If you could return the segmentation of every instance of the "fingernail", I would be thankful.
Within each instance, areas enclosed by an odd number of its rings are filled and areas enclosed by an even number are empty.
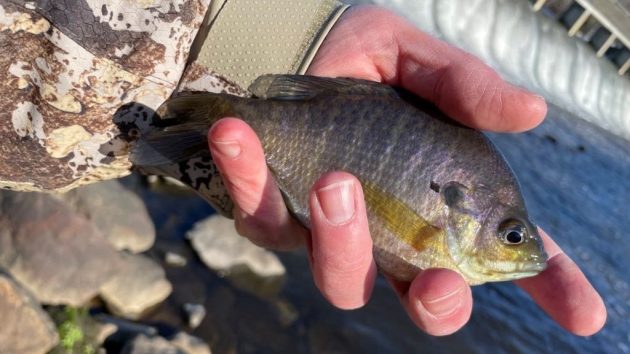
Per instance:
[[[325,216],[329,222],[334,225],[339,225],[347,222],[352,219],[355,213],[354,185],[352,181],[343,181],[341,182],[337,182],[321,188],[316,191],[316,195],[320,206]]]
[[[422,305],[429,313],[438,318],[442,318],[447,317],[453,313],[461,306],[462,302],[462,297],[463,289],[464,288],[460,287],[440,297],[432,299],[420,299]]]
[[[213,146],[217,150],[222,154],[229,158],[235,158],[239,156],[241,152],[240,144],[236,141],[212,141]]]

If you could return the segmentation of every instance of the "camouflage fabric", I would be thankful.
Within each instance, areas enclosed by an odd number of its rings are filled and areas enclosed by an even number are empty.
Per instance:
[[[0,187],[18,190],[33,190],[62,191],[93,181],[119,177],[129,173],[130,165],[126,157],[127,142],[121,139],[112,118],[117,115],[124,121],[125,104],[133,103],[135,110],[130,114],[145,117],[171,95],[180,81],[185,67],[190,47],[205,16],[210,0],[40,0],[34,1],[0,0],[0,46],[3,54],[0,58],[0,143]]]
[[[0,81],[0,188],[24,191],[41,191],[64,192],[80,185],[129,175],[132,166],[128,159],[128,151],[135,137],[153,128],[153,113],[156,108],[174,93],[193,91],[226,92],[237,95],[248,95],[245,90],[196,60],[196,54],[206,39],[208,29],[226,6],[226,0],[0,0]],[[145,172],[172,176],[191,186],[226,216],[230,216],[232,204],[223,187],[219,173],[209,156],[200,156],[183,164],[165,166]],[[314,5],[325,3],[337,19],[343,7],[333,0],[300,0],[315,8],[323,8]],[[322,18],[310,24],[311,29],[304,34],[319,44],[328,30],[314,31]],[[325,25],[329,27],[335,22],[329,20]]]

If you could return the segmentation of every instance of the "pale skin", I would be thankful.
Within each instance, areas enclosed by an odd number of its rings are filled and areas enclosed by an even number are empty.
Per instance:
[[[239,233],[261,246],[281,250],[292,249],[306,244],[309,251],[314,281],[325,298],[340,309],[353,309],[363,306],[369,300],[377,271],[372,255],[372,246],[361,186],[355,177],[343,172],[330,173],[321,177],[311,189],[310,200],[312,227],[309,232],[290,216],[271,174],[266,167],[263,150],[256,135],[246,123],[234,118],[225,118],[213,125],[209,133],[210,148],[236,207],[234,214],[236,227]],[[464,124],[482,130],[502,132],[521,132],[537,126],[544,118],[547,109],[544,99],[504,82],[497,74],[476,58],[427,35],[393,14],[376,7],[357,7],[346,12],[327,37],[306,74],[333,77],[352,77],[371,80],[405,88],[424,98],[432,101],[445,113]],[[548,268],[537,276],[516,281],[548,315],[569,332],[583,336],[592,335],[602,328],[606,319],[606,310],[602,299],[578,267],[542,229],[546,250],[550,257]],[[470,317],[473,303],[471,289],[458,273],[443,269],[423,270],[410,284],[389,280],[400,297],[402,305],[415,324],[427,333],[433,335],[451,334],[464,326]]]

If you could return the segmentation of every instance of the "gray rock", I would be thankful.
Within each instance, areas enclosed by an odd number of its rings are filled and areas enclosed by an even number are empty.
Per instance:
[[[137,336],[130,341],[126,343],[121,353],[124,354],[211,354],[210,347],[200,339],[182,332],[178,332],[170,341],[162,337],[156,336],[149,336],[142,334]]]
[[[242,289],[263,297],[275,295],[281,288],[285,280],[286,269],[275,254],[255,245],[245,238],[237,234],[234,228],[233,221],[219,215],[214,215],[199,222],[188,232],[187,237],[191,242],[193,247],[207,267],[224,275],[235,285]]]
[[[92,223],[75,213],[61,201],[47,194],[38,193],[0,191],[0,266],[6,269],[41,302],[46,304],[80,306],[95,296],[102,285],[113,277],[119,269],[120,263],[119,255]]]
[[[171,177],[166,176],[148,175],[146,179],[149,189],[160,194],[176,196],[194,195],[195,191],[179,180]]]
[[[52,321],[32,296],[17,283],[5,274],[0,273],[0,317],[3,323],[0,327],[0,353],[41,354],[46,353],[54,347],[58,341],[57,331]]]
[[[164,183],[168,184],[184,189],[189,189],[189,187],[178,179],[167,176],[163,176],[164,182]]]
[[[198,327],[206,316],[206,310],[204,306],[200,304],[186,303],[181,307],[186,315],[188,325],[192,330]]]
[[[166,263],[167,264],[171,266],[178,267],[185,267],[187,264],[187,259],[183,256],[177,253],[172,252],[168,251],[165,255],[164,259]]]
[[[95,342],[102,345],[107,339],[109,337],[118,331],[119,329],[115,324],[111,323],[100,323],[97,328],[94,338]]]
[[[100,293],[108,308],[112,313],[130,319],[136,319],[140,317],[145,313],[168,297],[172,290],[172,286],[165,276],[164,270],[156,263],[147,257],[142,255],[123,254],[124,264],[121,272],[102,287]]]
[[[85,216],[96,225],[115,248],[119,250],[127,250],[133,253],[139,253],[150,249],[154,242],[156,232],[152,221],[142,200],[134,193],[123,186],[118,181],[112,180],[80,187],[60,196],[64,200],[76,211]]]
[[[0,267],[8,268],[15,260],[17,254],[14,248],[13,243],[12,230],[6,226],[9,224],[0,216]],[[0,192],[0,203],[2,199],[2,192]]]
[[[139,335],[126,344],[120,354],[188,354],[181,350],[164,338],[157,336],[153,337],[149,337],[145,335]]]
[[[170,341],[173,345],[182,351],[187,354],[211,354],[211,351],[208,345],[200,339],[196,337],[190,335],[184,332],[179,332]]]

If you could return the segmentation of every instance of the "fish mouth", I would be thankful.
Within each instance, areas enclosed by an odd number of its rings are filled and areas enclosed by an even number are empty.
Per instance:
[[[527,262],[521,262],[517,263],[509,262],[493,262],[492,267],[489,267],[485,273],[488,277],[496,280],[497,281],[506,281],[513,280],[535,276],[546,269],[547,265],[547,261],[529,261]]]
[[[509,280],[514,280],[536,276],[547,268],[547,264],[544,260],[543,262],[528,262],[517,264],[517,268],[510,272],[506,272],[505,274]]]
[[[546,260],[541,262],[533,262],[521,263],[513,273],[520,278],[534,276],[545,270],[547,268],[547,264]]]
[[[522,271],[522,272],[538,274],[546,269],[548,264],[547,265],[548,257],[544,249],[540,254],[532,255],[526,260],[517,264],[519,265],[518,270]]]
[[[495,270],[499,271],[503,270],[509,273],[520,273],[535,274],[539,273],[543,271],[547,268],[547,264],[548,256],[544,251],[540,253],[530,254],[525,257],[519,259],[515,259],[510,261],[498,261],[493,262],[495,265]]]

